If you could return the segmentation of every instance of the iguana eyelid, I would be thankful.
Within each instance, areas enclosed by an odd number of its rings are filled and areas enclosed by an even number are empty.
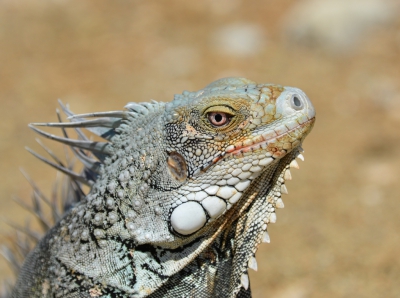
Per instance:
[[[203,113],[207,115],[212,112],[221,112],[231,116],[232,117],[236,115],[236,111],[232,108],[228,106],[224,106],[218,105],[220,106],[213,106],[206,109]]]

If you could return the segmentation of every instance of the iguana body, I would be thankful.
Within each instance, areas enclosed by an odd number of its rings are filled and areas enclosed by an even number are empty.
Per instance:
[[[312,105],[304,93],[298,89],[269,84],[258,84],[243,78],[220,79],[198,92],[184,92],[169,103],[128,103],[126,111],[81,115],[70,118],[71,123],[47,124],[62,127],[84,127],[108,140],[109,144],[58,137],[57,140],[76,148],[75,152],[85,164],[85,175],[79,176],[69,173],[77,182],[92,184],[90,193],[71,209],[47,234],[27,257],[11,297],[155,297],[251,297],[247,272],[249,267],[255,268],[255,253],[259,244],[268,239],[267,224],[276,220],[275,209],[282,208],[281,189],[285,190],[284,178],[289,176],[289,165],[300,152],[300,145],[313,126],[315,115]],[[83,149],[92,151],[99,161],[88,157]],[[34,129],[52,140],[56,137]],[[83,117],[97,117],[97,120],[87,120]]]

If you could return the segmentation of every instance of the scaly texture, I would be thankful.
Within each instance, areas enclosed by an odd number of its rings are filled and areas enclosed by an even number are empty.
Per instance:
[[[257,269],[255,254],[260,242],[269,242],[266,224],[276,222],[275,208],[283,208],[281,193],[287,192],[283,181],[290,178],[289,165],[296,167],[295,157],[300,156],[302,142],[313,126],[316,112],[307,97],[300,89],[269,84],[259,84],[243,78],[228,78],[219,80],[196,92],[185,91],[169,103],[129,103],[124,111],[75,115],[62,105],[71,123],[37,123],[30,127],[46,137],[69,145],[86,168],[80,175],[58,162],[51,162],[37,155],[41,159],[69,175],[79,191],[82,184],[91,185],[91,191],[86,195],[76,190],[81,199],[45,236],[27,257],[12,294],[15,298],[34,297],[251,297],[247,268]],[[38,125],[61,127],[65,137],[58,137],[37,129]],[[94,142],[85,137],[80,128],[86,128],[109,142]],[[79,136],[78,140],[69,139],[65,128],[75,128]]]

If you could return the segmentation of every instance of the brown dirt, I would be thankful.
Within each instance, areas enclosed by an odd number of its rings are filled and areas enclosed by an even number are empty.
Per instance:
[[[290,195],[285,198],[286,208],[278,212],[278,223],[269,227],[272,243],[261,247],[257,254],[259,272],[250,274],[254,297],[398,297],[400,290],[399,226],[400,158],[400,22],[396,21],[369,32],[351,54],[337,55],[314,48],[307,48],[283,42],[280,25],[285,14],[296,0],[252,1],[221,1],[220,6],[211,1],[111,1],[27,1],[1,1],[0,7],[0,103],[2,120],[0,124],[0,200],[1,204],[0,215],[21,223],[25,221],[26,215],[11,199],[14,194],[28,200],[31,190],[18,169],[21,165],[46,192],[50,193],[55,172],[30,156],[24,149],[25,145],[41,150],[34,140],[35,136],[27,127],[28,122],[55,121],[56,99],[60,97],[77,112],[103,111],[121,109],[127,101],[171,100],[173,95],[185,89],[195,90],[222,76],[239,75],[261,82],[272,82],[302,88],[309,96],[317,109],[317,123],[304,145],[306,162],[300,164],[301,172],[293,172],[294,180],[288,184]],[[266,42],[255,54],[239,56],[223,53],[213,44],[212,33],[223,25],[237,22],[256,24],[265,30]],[[0,262],[0,281],[11,274],[5,262]],[[10,228],[1,223],[0,232],[9,232]]]

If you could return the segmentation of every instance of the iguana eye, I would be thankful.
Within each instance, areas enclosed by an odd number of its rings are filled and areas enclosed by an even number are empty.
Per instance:
[[[211,124],[219,127],[229,123],[230,120],[232,116],[231,115],[224,112],[212,112],[208,113],[208,118]]]

